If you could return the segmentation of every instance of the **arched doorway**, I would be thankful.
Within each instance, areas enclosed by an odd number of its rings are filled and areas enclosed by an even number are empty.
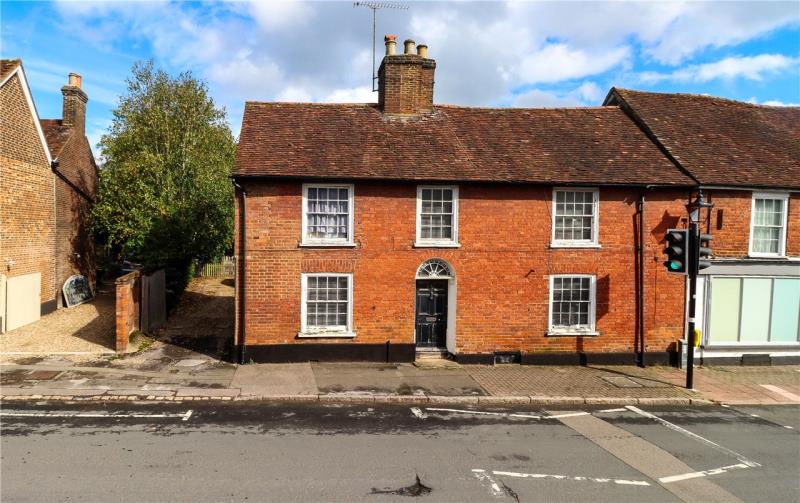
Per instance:
[[[418,351],[442,352],[444,351],[455,352],[455,308],[456,304],[455,275],[451,266],[444,259],[432,258],[422,263],[416,272],[415,321],[415,341]]]

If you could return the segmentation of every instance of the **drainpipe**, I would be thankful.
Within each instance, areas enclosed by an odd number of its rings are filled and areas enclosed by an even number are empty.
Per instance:
[[[644,310],[644,291],[645,287],[644,280],[645,276],[644,272],[645,262],[645,220],[644,216],[645,206],[645,192],[643,191],[639,195],[638,210],[639,215],[638,258],[639,263],[638,272],[638,279],[637,312],[639,337],[638,360],[638,366],[645,367],[645,333]],[[650,190],[649,186],[644,190]]]
[[[57,159],[51,161],[51,169],[55,175],[56,175],[78,194],[90,203],[94,203],[94,199],[87,194],[70,180],[62,173],[59,170],[59,162]]]
[[[246,200],[247,194],[245,189],[233,178],[231,178],[232,183],[239,191],[241,195],[240,230],[240,239],[241,275],[239,279],[241,282],[241,290],[239,320],[239,331],[238,364],[245,364],[246,341],[245,337],[246,327],[245,323],[246,319],[246,261]],[[240,285],[236,285],[238,290]]]

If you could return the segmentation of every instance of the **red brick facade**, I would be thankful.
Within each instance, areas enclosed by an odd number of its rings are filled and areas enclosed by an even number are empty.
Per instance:
[[[70,85],[63,87],[65,120],[39,120],[28,93],[21,62],[14,60],[2,60],[3,77],[8,79],[0,90],[0,171],[0,258],[5,276],[11,277],[39,272],[41,276],[41,312],[45,313],[62,306],[61,288],[68,277],[74,274],[85,275],[93,284],[95,274],[93,245],[88,226],[88,216],[97,180],[97,169],[90,146],[84,132],[86,96],[78,86]],[[81,82],[77,75],[70,75],[70,84]],[[58,174],[52,169],[51,160],[56,160]]]
[[[413,343],[415,326],[415,271],[429,258],[443,258],[453,267],[456,280],[456,354],[490,354],[496,351],[545,352],[634,352],[637,298],[635,289],[637,189],[600,188],[599,249],[551,249],[552,186],[461,185],[459,197],[459,248],[415,248],[416,186],[412,184],[360,183],[354,184],[354,248],[301,248],[301,183],[247,183],[246,331],[247,345],[332,342],[341,343],[341,339],[299,338],[301,307],[301,272],[353,273],[353,343]],[[685,190],[647,192],[644,313],[647,351],[662,352],[673,349],[683,330],[683,278],[667,275],[661,265],[664,229],[681,224],[686,196]],[[597,279],[597,329],[599,337],[547,336],[550,274],[594,274]]]
[[[746,258],[749,252],[753,191],[737,190],[705,190],[714,206],[705,225],[706,231],[714,236],[713,244],[713,253],[715,257],[724,258]],[[795,192],[790,194],[788,206],[786,237],[786,255],[792,257],[800,257],[800,193]]]
[[[55,276],[55,180],[50,168],[47,152],[40,138],[34,118],[25,95],[24,83],[17,72],[0,89],[0,183],[0,264],[3,274],[9,277],[19,276],[39,272],[41,276],[41,304],[54,307],[58,289]]]
[[[442,305],[417,317],[417,304],[443,299],[443,283],[422,283],[418,293],[416,272],[428,259],[444,259],[453,271],[447,275],[447,350],[470,361],[492,361],[478,356],[504,352],[521,353],[523,361],[563,361],[575,353],[612,361],[614,354],[630,362],[643,341],[647,352],[663,356],[675,350],[686,329],[686,277],[667,274],[662,263],[665,231],[687,226],[687,203],[702,186],[734,184],[742,190],[704,190],[716,206],[703,224],[715,238],[711,248],[718,259],[748,257],[752,187],[788,190],[796,185],[799,149],[796,138],[798,111],[760,107],[714,98],[612,90],[603,107],[560,109],[502,109],[432,106],[435,62],[427,57],[427,48],[406,40],[404,54],[395,54],[394,36],[386,36],[387,51],[379,71],[379,105],[246,104],[237,156],[236,177],[240,206],[246,193],[246,220],[237,206],[237,342],[272,361],[299,356],[326,358],[348,345],[379,358],[381,345],[398,344],[413,349],[418,326],[432,334],[425,322],[433,322],[438,332],[421,345],[441,349]],[[315,246],[303,240],[303,183],[348,183],[353,189],[352,229],[338,246]],[[417,184],[458,186],[458,246],[422,247],[417,245]],[[597,243],[552,245],[554,186],[598,189]],[[551,279],[557,275],[588,275],[594,286],[594,324],[573,320],[551,324]],[[312,307],[327,313],[322,323],[312,309],[312,331],[303,331],[304,288],[305,274],[338,273],[347,277],[325,281],[323,299]],[[320,195],[317,234],[337,238],[342,224],[338,189],[332,200]],[[796,193],[789,198],[787,253],[795,256],[800,248],[800,199]],[[770,135],[739,127],[738,116],[760,123]],[[345,283],[353,320],[345,325],[341,308]],[[709,127],[724,133],[719,145],[708,143]],[[683,125],[684,104],[698,119]],[[568,287],[564,302],[572,311],[575,291]],[[644,223],[640,226],[640,198],[644,196]],[[586,213],[567,217],[574,226]],[[790,263],[782,257],[766,257],[774,262]],[[780,138],[779,148],[764,138]],[[727,158],[746,159],[742,167]],[[702,121],[705,114],[718,122]]]

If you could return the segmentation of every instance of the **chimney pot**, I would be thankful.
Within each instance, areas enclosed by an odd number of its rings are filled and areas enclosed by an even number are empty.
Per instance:
[[[384,37],[386,50],[386,55],[396,55],[396,35],[387,35]]]
[[[68,85],[74,87],[76,87],[80,89],[82,85],[82,76],[78,74],[74,73],[70,73],[68,77]]]
[[[424,44],[421,44],[417,45],[417,53],[420,57],[425,58],[429,57],[428,56],[428,46]]]
[[[404,41],[404,54],[413,54],[414,49],[415,45],[415,41],[411,39],[408,39]]]

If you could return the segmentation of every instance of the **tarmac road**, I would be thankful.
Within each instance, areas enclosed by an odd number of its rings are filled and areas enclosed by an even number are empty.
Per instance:
[[[578,501],[650,502],[699,501],[800,502],[800,406],[662,408],[609,406],[563,410],[436,407],[240,402],[145,403],[9,402],[2,406],[0,497],[3,502],[110,501],[158,502],[163,501],[217,502],[226,501],[434,501],[561,502]]]

